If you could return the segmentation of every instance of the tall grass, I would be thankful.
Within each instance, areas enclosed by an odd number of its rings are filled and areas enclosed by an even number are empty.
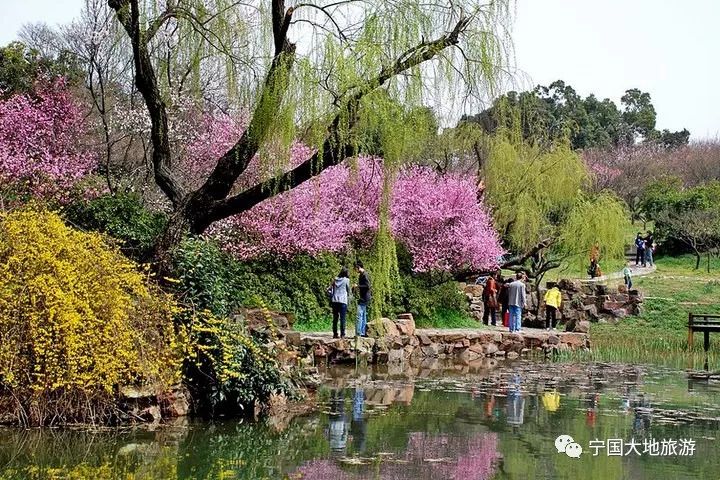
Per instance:
[[[690,351],[687,340],[688,313],[720,313],[720,274],[717,279],[704,276],[693,269],[694,261],[690,255],[679,257],[662,257],[657,259],[658,270],[654,275],[635,279],[635,284],[646,296],[641,315],[620,320],[618,324],[592,324],[591,335],[593,347],[592,356],[595,361],[624,361],[661,364],[685,368],[702,368],[706,358],[702,349],[703,334],[696,334],[694,348]],[[710,335],[711,347],[708,358],[709,366],[720,367],[720,335]]]

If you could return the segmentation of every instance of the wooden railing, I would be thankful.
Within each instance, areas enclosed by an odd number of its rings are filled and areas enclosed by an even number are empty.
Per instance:
[[[688,323],[688,345],[691,350],[694,344],[694,332],[703,332],[704,336],[704,351],[709,351],[709,334],[712,332],[720,332],[720,314],[696,314],[690,313]]]

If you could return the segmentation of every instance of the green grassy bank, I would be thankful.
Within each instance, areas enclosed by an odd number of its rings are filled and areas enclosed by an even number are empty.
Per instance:
[[[720,259],[712,259],[710,275],[706,269],[694,270],[694,258],[690,256],[661,257],[656,260],[657,270],[654,274],[634,279],[634,285],[644,293],[646,297],[641,316],[625,318],[615,325],[604,323],[593,324],[591,332],[595,356],[600,359],[632,361],[645,361],[658,360],[664,363],[683,361],[694,364],[693,359],[702,358],[702,335],[696,335],[695,349],[689,353],[687,343],[687,322],[689,313],[720,313]],[[720,336],[711,335],[711,363],[717,364],[716,358],[720,356]]]

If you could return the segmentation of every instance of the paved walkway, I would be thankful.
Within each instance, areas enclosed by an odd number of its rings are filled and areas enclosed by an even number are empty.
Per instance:
[[[631,269],[633,278],[638,277],[650,275],[656,271],[656,264],[647,267],[635,266],[634,260],[633,262],[628,262],[627,264]],[[583,282],[592,283],[604,282],[608,280],[623,279],[624,277],[622,270],[605,275],[591,279],[582,279]]]

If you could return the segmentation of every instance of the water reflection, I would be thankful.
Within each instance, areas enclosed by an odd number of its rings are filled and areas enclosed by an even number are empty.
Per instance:
[[[347,425],[345,415],[345,399],[344,392],[337,390],[332,390],[332,394],[330,402],[331,409],[328,418],[328,436],[330,448],[334,455],[340,457],[344,456],[347,445]]]
[[[520,382],[521,382],[519,373],[513,376],[512,384],[508,387],[507,406],[507,413],[506,420],[508,424],[516,429],[523,424],[524,416],[525,401],[521,391]]]
[[[366,424],[364,414],[364,390],[356,386],[353,399],[353,411],[352,422],[350,431],[352,436],[353,446],[354,451],[361,454],[365,452]]]
[[[717,390],[696,387],[690,389],[684,372],[614,364],[552,364],[495,361],[437,369],[425,365],[360,370],[336,368],[326,370],[327,384],[319,391],[320,411],[279,424],[242,424],[235,421],[182,425],[157,431],[108,434],[9,430],[0,432],[0,478],[138,478],[163,479],[245,478],[332,479],[489,479],[564,478],[603,479],[716,478],[720,462],[714,454],[719,431]],[[593,439],[693,438],[697,443],[696,458],[673,457],[592,457],[588,451],[577,460],[556,453],[553,441],[559,434],[569,434],[584,447]]]

